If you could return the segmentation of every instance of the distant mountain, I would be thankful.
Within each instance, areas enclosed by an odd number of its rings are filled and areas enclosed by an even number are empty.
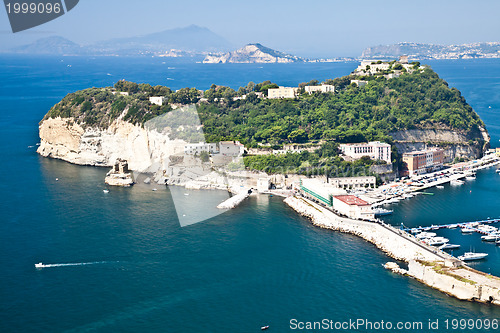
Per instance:
[[[376,59],[395,58],[401,55],[408,55],[410,59],[463,59],[486,58],[500,58],[500,43],[496,42],[490,42],[486,43],[476,43],[457,45],[440,45],[416,43],[401,43],[389,45],[382,45],[366,48],[362,54],[362,58],[367,59]]]
[[[271,49],[260,44],[256,43],[257,44],[249,44],[235,51],[222,54],[208,54],[203,61],[203,63],[279,63],[302,62],[306,61],[305,59]]]
[[[112,39],[91,45],[90,48],[95,53],[100,52],[108,54],[116,53],[122,54],[164,53],[172,49],[200,53],[213,52],[221,52],[229,50],[232,46],[230,42],[207,28],[191,25],[183,28],[178,28],[136,37]]]
[[[118,55],[123,56],[146,55],[161,55],[168,54],[173,49],[180,50],[191,56],[194,54],[205,54],[209,52],[225,52],[232,48],[231,44],[225,39],[206,28],[193,25],[182,28],[178,28],[136,37],[111,39],[84,46],[79,45],[62,37],[57,36],[40,39],[31,44],[26,45],[14,48],[7,51],[13,53],[42,54],[75,55]]]
[[[81,54],[83,51],[81,46],[69,40],[62,37],[56,36],[51,37],[43,38],[36,41],[30,44],[18,47],[8,50],[12,53],[31,54],[43,54],[52,55],[56,54],[61,55],[74,55]]]

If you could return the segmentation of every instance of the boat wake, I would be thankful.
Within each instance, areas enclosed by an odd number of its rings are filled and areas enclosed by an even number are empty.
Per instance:
[[[35,264],[35,268],[41,269],[42,268],[62,267],[71,266],[80,266],[98,264],[102,264],[111,263],[113,262],[105,261],[95,261],[97,262],[93,262],[73,263],[69,263],[49,264],[43,264],[42,262]]]

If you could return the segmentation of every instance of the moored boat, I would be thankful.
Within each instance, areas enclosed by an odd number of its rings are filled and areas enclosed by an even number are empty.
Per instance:
[[[465,261],[480,260],[488,256],[488,254],[486,253],[481,253],[467,252],[463,255],[458,257],[459,260]]]
[[[458,244],[452,244],[446,243],[444,244],[440,246],[439,245],[439,249],[444,250],[448,250],[460,248],[460,245]]]

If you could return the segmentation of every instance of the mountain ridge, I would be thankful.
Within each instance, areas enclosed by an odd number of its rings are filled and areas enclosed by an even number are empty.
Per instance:
[[[209,52],[224,52],[232,48],[232,44],[221,36],[213,32],[208,28],[195,25],[190,25],[185,27],[169,29],[139,36],[116,38],[100,41],[87,45],[80,45],[66,38],[59,36],[52,36],[39,39],[32,43],[16,47],[9,50],[6,50],[2,53],[7,53],[69,55],[122,55],[126,56],[141,55],[160,55],[168,53],[171,49],[180,49],[186,52],[205,54]]]

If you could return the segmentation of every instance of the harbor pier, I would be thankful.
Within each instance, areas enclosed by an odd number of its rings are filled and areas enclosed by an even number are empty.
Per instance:
[[[412,235],[401,229],[398,229],[379,220],[373,221],[365,221],[347,218],[338,216],[331,210],[303,197],[293,196],[285,198],[284,202],[300,214],[311,219],[312,223],[318,227],[335,230],[356,235],[375,245],[389,256],[408,263],[408,270],[400,269],[397,264],[387,265],[395,272],[412,277],[429,286],[462,300],[475,301],[500,305],[500,278],[470,268],[460,260],[443,251],[422,242]]]

